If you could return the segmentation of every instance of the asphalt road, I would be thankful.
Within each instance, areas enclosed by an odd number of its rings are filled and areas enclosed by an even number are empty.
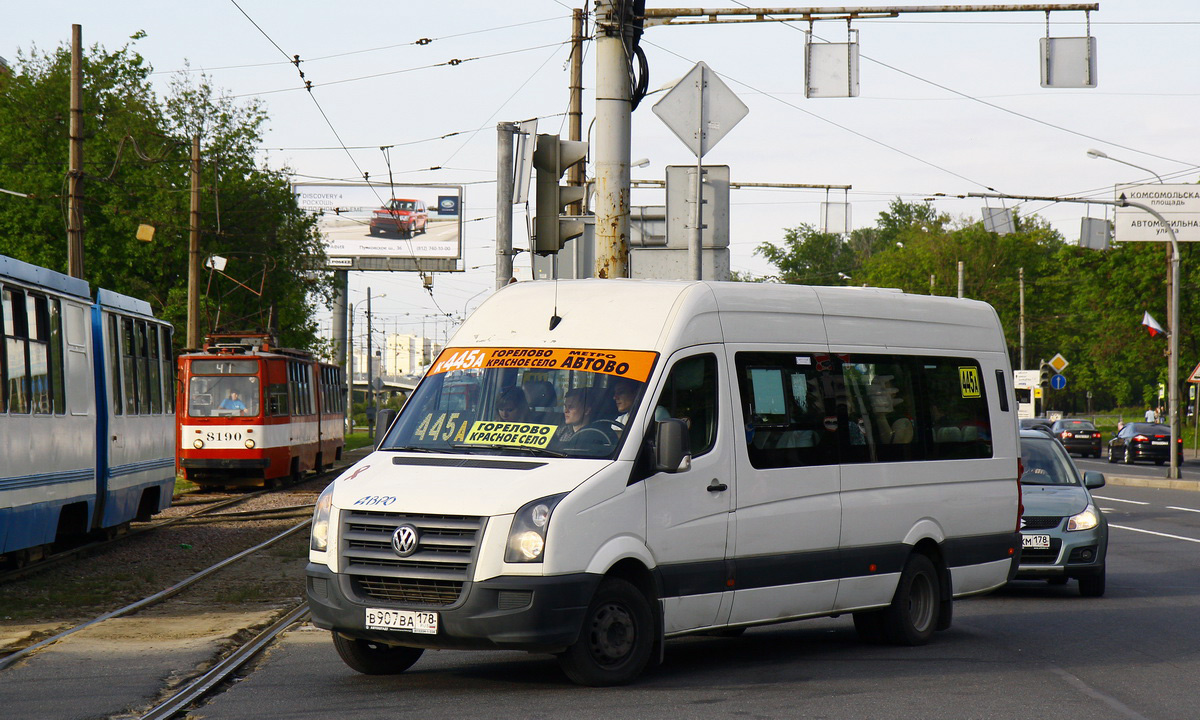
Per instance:
[[[230,687],[196,714],[209,719],[348,719],[386,717],[591,718],[819,718],[857,720],[1086,717],[1090,720],[1175,719],[1200,717],[1200,571],[1200,492],[1119,485],[1114,482],[1094,493],[1111,524],[1107,595],[1098,599],[1080,598],[1075,582],[1057,588],[1040,582],[1020,583],[990,595],[956,602],[954,626],[923,648],[900,648],[865,645],[857,640],[849,617],[805,621],[750,630],[739,639],[691,638],[669,642],[665,664],[626,688],[588,689],[571,685],[551,657],[504,652],[428,652],[408,673],[390,677],[360,676],[341,664],[326,633],[307,626],[291,631],[246,678]]]

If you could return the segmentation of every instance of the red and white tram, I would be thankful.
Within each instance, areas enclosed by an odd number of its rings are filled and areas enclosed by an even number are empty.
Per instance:
[[[283,478],[297,479],[306,471],[328,467],[341,458],[344,444],[345,382],[341,367],[318,361],[306,352],[274,347],[266,335],[236,334],[209,338],[202,351],[183,353],[177,361],[180,381],[177,408],[178,469],[186,479],[203,486],[268,486]]]

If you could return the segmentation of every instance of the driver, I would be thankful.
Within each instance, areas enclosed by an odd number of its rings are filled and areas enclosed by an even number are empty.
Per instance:
[[[228,395],[220,404],[218,410],[228,410],[235,411],[239,414],[244,414],[247,408],[244,402],[240,399],[239,394],[236,390],[231,390]]]

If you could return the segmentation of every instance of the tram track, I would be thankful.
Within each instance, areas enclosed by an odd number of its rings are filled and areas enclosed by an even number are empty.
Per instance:
[[[344,470],[344,466],[284,488],[259,491],[187,508],[186,513],[154,523],[157,533],[125,536],[144,539],[127,545],[0,588],[0,632],[7,630],[7,637],[0,640],[0,679],[13,717],[68,716],[171,718],[193,709],[208,696],[220,691],[279,634],[306,618],[307,606],[303,601],[303,568],[313,501],[323,485]],[[52,698],[39,691],[48,681],[59,688]],[[272,494],[295,494],[294,500]]]
[[[288,492],[307,484],[331,480],[346,467],[347,463],[296,482],[239,494],[214,502],[202,501],[185,505],[203,505],[185,514],[151,520],[147,523],[131,527],[128,531],[114,536],[89,542],[54,553],[38,561],[0,573],[0,584],[24,578],[53,568],[73,559],[84,557],[150,532],[182,523],[199,522],[210,522],[264,519],[268,517],[279,517],[284,508],[277,508],[238,512],[219,512],[225,509],[276,493]],[[295,512],[303,507],[312,508],[312,504],[301,506],[286,506]]]

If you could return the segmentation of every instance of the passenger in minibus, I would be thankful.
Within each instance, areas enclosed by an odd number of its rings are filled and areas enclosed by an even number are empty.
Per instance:
[[[501,391],[497,399],[497,412],[499,420],[503,422],[524,422],[528,420],[528,408],[526,395],[522,388],[515,386],[511,386]]]

